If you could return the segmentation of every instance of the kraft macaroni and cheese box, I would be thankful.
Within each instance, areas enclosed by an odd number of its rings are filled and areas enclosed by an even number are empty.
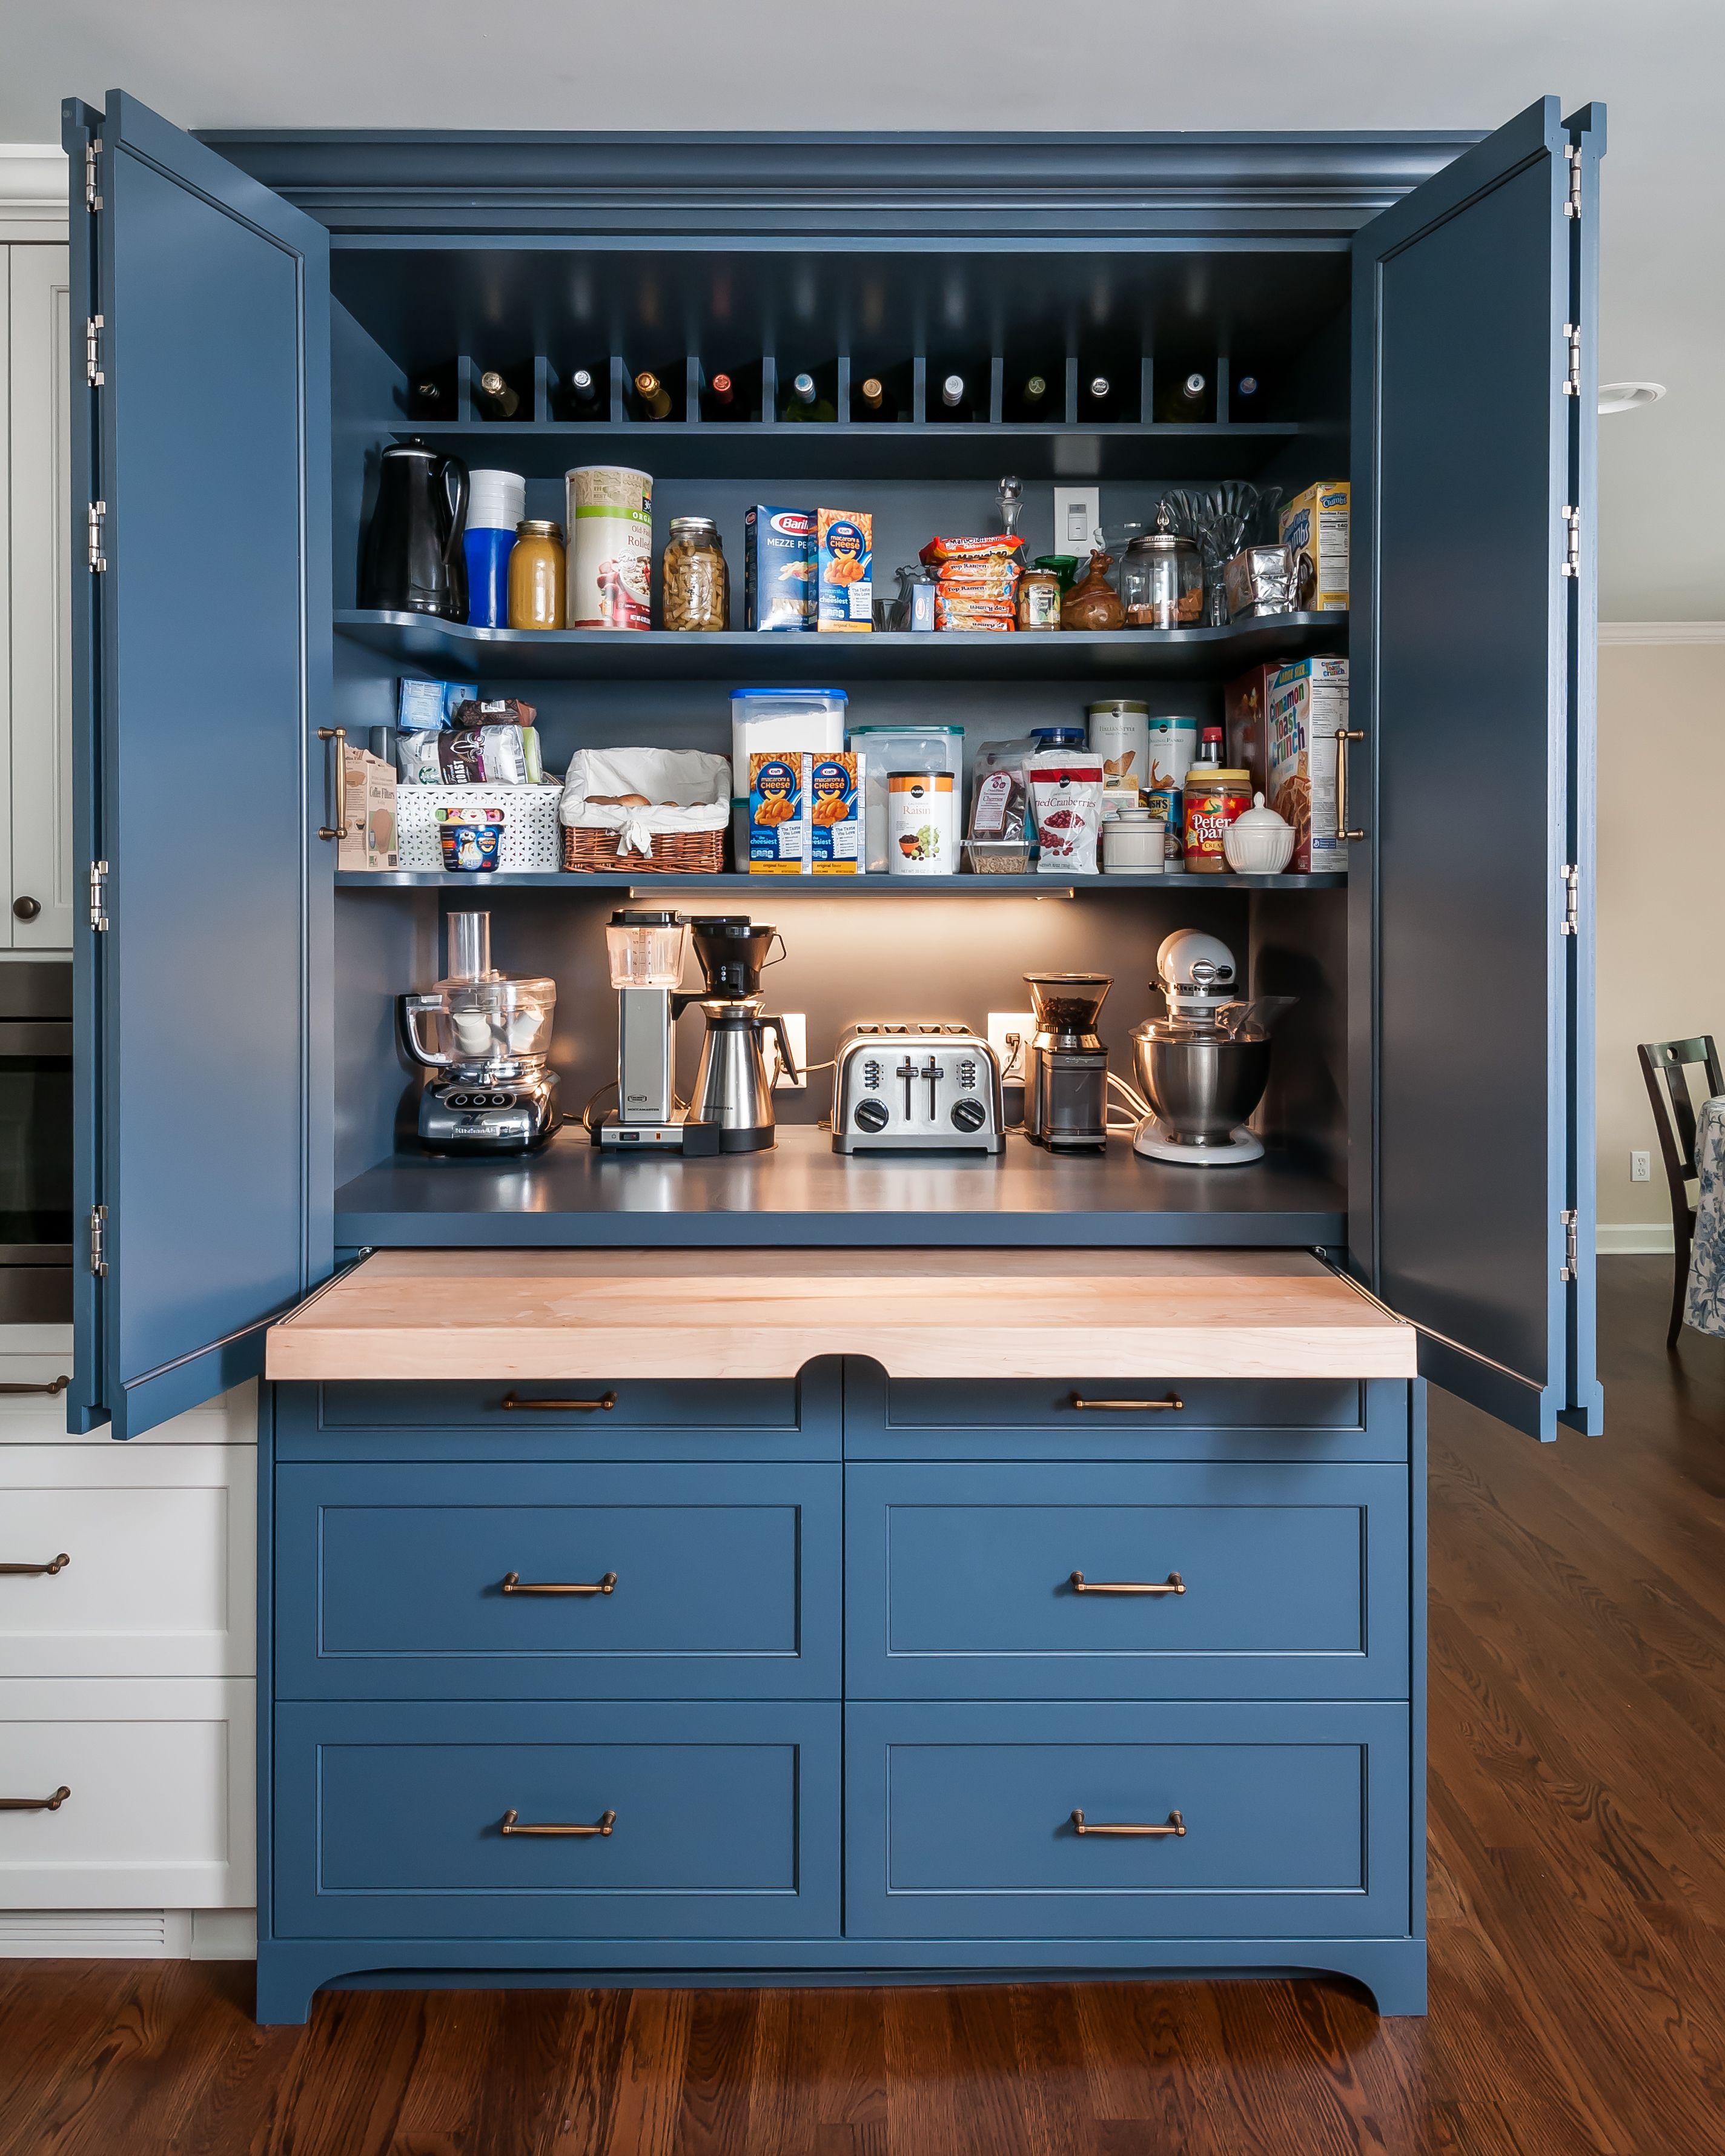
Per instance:
[[[745,628],[752,631],[801,631],[814,628],[817,520],[813,511],[756,505],[747,511],[745,521]]]
[[[860,752],[803,754],[803,793],[809,823],[809,858],[811,872],[816,875],[856,875],[866,870],[862,844],[864,757]]]
[[[1266,757],[1268,803],[1295,828],[1295,848],[1287,866],[1293,874],[1346,872],[1348,851],[1339,835],[1337,813],[1337,757],[1343,747],[1335,737],[1348,723],[1348,660],[1337,658],[1310,658],[1280,667],[1270,685],[1266,719]]]
[[[805,772],[809,758],[798,752],[773,753],[754,752],[749,757],[748,870],[752,875],[793,875],[806,872],[809,833]]]
[[[868,513],[821,509],[817,511],[817,629],[821,632],[859,633],[872,630],[871,516]]]
[[[1301,605],[1312,611],[1347,611],[1348,607],[1350,485],[1347,481],[1318,482],[1295,498],[1281,512],[1278,530],[1280,541],[1291,548],[1296,557],[1310,564],[1311,596],[1302,598]]]

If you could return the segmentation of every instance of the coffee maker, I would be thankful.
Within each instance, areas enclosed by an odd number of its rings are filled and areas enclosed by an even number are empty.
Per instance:
[[[768,955],[776,939],[783,958],[784,944],[776,928],[740,916],[704,916],[691,922],[696,957],[705,978],[706,992],[694,998],[707,1025],[695,1081],[693,1115],[720,1129],[720,1151],[735,1153],[768,1149],[775,1144],[776,1120],[762,1038],[769,1028],[776,1034],[782,1066],[794,1082],[798,1070],[783,1017],[764,1014],[760,975],[773,961]]]
[[[432,1152],[496,1153],[526,1151],[543,1142],[558,1126],[557,1076],[547,1065],[557,994],[552,979],[506,977],[491,968],[488,911],[460,911],[447,916],[448,975],[429,992],[401,996],[398,1012],[403,1045],[412,1060],[434,1074],[420,1095],[418,1123],[419,1142]]]
[[[679,991],[689,947],[691,924],[675,911],[631,907],[614,912],[606,932],[611,983],[619,998],[618,1100],[614,1110],[591,1128],[592,1142],[603,1149],[675,1152],[692,1157],[719,1151],[719,1130],[691,1119],[675,1094],[674,1021],[696,998]]]
[[[1108,1092],[1107,1050],[1094,1029],[1100,1009],[1111,986],[1111,977],[1090,973],[1051,973],[1024,976],[1031,993],[1037,1028],[1030,1045],[1025,1089],[1024,1127],[1031,1141],[1055,1152],[1098,1151],[1106,1148]]]

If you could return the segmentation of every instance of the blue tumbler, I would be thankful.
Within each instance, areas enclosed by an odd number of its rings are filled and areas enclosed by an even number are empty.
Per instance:
[[[468,623],[475,627],[504,628],[508,624],[508,563],[515,542],[516,526],[525,516],[525,476],[501,470],[481,470],[470,473],[470,501],[464,542],[469,594]]]

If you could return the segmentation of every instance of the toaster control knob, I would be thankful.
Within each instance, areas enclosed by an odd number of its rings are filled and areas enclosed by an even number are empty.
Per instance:
[[[985,1119],[986,1112],[983,1102],[973,1096],[959,1099],[951,1109],[951,1119],[955,1127],[963,1132],[974,1132],[981,1127]]]
[[[869,1097],[859,1102],[854,1112],[854,1119],[858,1127],[868,1132],[878,1132],[885,1128],[890,1119],[889,1111],[884,1101]]]

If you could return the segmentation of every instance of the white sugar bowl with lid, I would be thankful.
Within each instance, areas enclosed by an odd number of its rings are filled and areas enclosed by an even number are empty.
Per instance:
[[[1224,853],[1229,869],[1241,874],[1280,874],[1286,867],[1293,850],[1296,835],[1293,826],[1274,810],[1266,807],[1262,792],[1254,794],[1252,807],[1226,826],[1224,835]]]

